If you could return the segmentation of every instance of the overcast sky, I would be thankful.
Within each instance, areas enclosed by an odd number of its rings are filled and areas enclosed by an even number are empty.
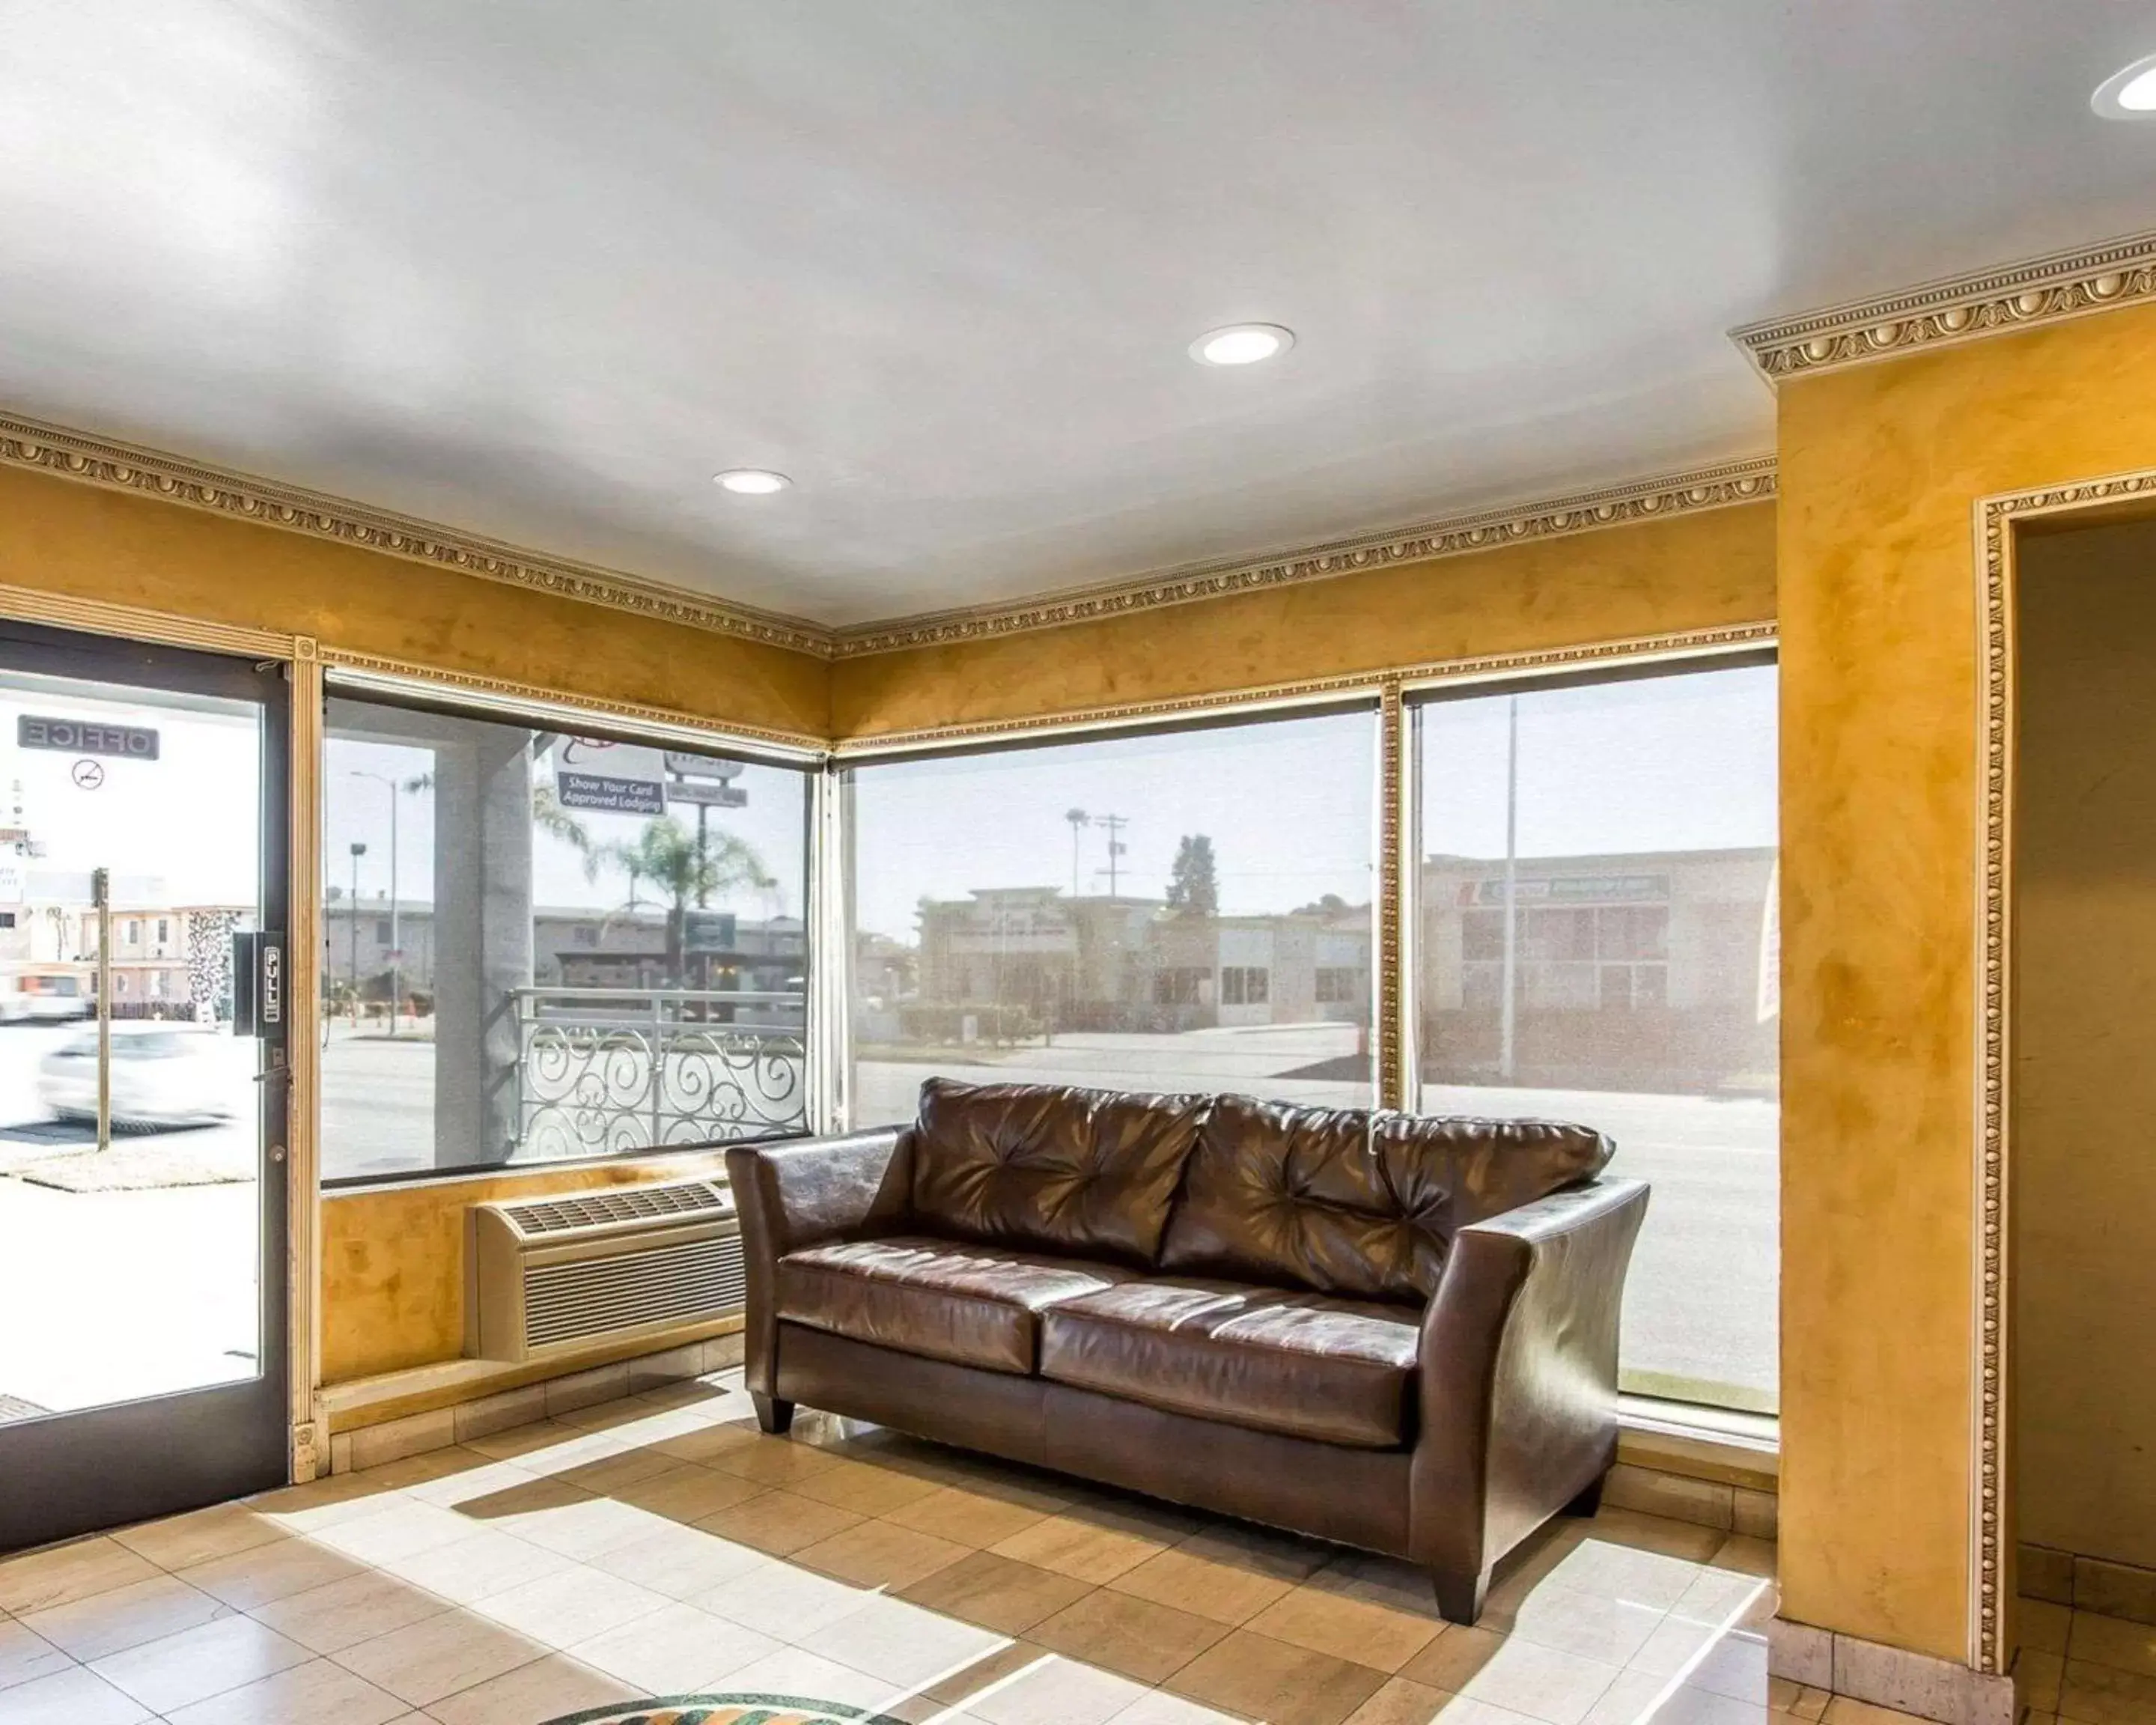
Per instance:
[[[1124,894],[1163,896],[1180,837],[1202,832],[1212,839],[1225,914],[1285,911],[1332,892],[1353,903],[1369,899],[1374,850],[1375,713],[1353,714],[866,766],[855,773],[858,927],[910,939],[920,898],[960,898],[973,888],[1036,886],[1073,891],[1073,808],[1126,818],[1116,886]],[[1776,842],[1774,670],[1761,666],[1544,691],[1519,696],[1518,851],[1523,857],[1767,845]],[[1501,858],[1505,848],[1507,696],[1495,695],[1435,702],[1423,709],[1424,850]],[[1075,831],[1077,889],[1090,896],[1107,891],[1107,832],[1097,821]]]

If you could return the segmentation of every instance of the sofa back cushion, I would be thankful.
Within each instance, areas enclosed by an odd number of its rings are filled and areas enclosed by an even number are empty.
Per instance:
[[[1202,1096],[1131,1094],[1066,1086],[969,1084],[933,1077],[924,1083],[913,1140],[912,1207],[917,1227],[947,1236],[1149,1266],[1156,1264],[1169,1209],[1212,1099]]]
[[[1531,1202],[1599,1173],[1614,1152],[1609,1140],[1584,1127],[1527,1121],[1502,1121],[1306,1107],[1223,1095],[1208,1113],[1162,1247],[1162,1267],[1172,1273],[1259,1281],[1352,1298],[1424,1301],[1435,1292],[1453,1235],[1460,1228]]]

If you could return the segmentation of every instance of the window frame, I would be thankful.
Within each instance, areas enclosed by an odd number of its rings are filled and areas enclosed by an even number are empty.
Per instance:
[[[567,698],[536,698],[469,690],[434,680],[333,664],[326,666],[314,819],[322,828],[327,819],[327,702],[336,698],[363,701],[445,717],[685,751],[799,772],[804,781],[803,885],[804,999],[804,1122],[800,1129],[698,1143],[652,1146],[605,1155],[410,1168],[352,1175],[320,1174],[318,1187],[325,1197],[475,1178],[491,1179],[710,1154],[737,1145],[795,1142],[833,1130],[819,1081],[819,1057],[822,922],[819,912],[819,790],[829,756],[825,750],[757,737],[719,726],[644,719]],[[317,1155],[328,1148],[319,1094],[316,1096]],[[305,884],[317,896],[317,916],[327,915],[321,883]]]

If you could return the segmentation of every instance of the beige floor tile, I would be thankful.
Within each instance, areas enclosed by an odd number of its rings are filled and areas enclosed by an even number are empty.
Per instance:
[[[28,1615],[19,1620],[22,1626],[79,1661],[85,1663],[194,1627],[228,1613],[229,1607],[178,1578],[159,1574],[130,1585]]]
[[[2023,1597],[2015,1601],[2015,1619],[2022,1649],[2065,1655],[2072,1615],[2070,1607]]]
[[[942,1481],[895,1467],[843,1459],[834,1466],[817,1471],[797,1481],[791,1488],[803,1495],[867,1516],[882,1517],[946,1489]]]
[[[1702,1574],[1702,1567],[1695,1562],[1647,1549],[1589,1537],[1566,1552],[1548,1574],[1548,1580],[1575,1592],[1621,1599],[1659,1610],[1670,1609]]]
[[[783,1641],[793,1642],[858,1609],[865,1599],[865,1590],[811,1570],[788,1564],[773,1564],[731,1580],[689,1601],[699,1608]]]
[[[781,1641],[685,1604],[675,1603],[572,1645],[566,1650],[571,1656],[648,1696],[692,1692],[721,1686],[731,1673],[780,1649]]]
[[[1792,1682],[1786,1679],[1769,1677],[1768,1701],[1770,1710],[1789,1713],[1796,1718],[1811,1722],[1820,1720],[1831,1697],[1830,1691]]]
[[[1768,1649],[1764,1635],[1733,1630],[1721,1636],[1684,1678],[1688,1686],[1763,1707],[1768,1705]]]
[[[1823,1717],[1827,1725],[1909,1725],[1910,1715],[1838,1694],[1832,1698]]]
[[[485,1521],[465,1523],[504,1532],[582,1562],[647,1536],[668,1524],[664,1518],[609,1497],[591,1496],[555,1481],[545,1481],[517,1493]]]
[[[69,1667],[75,1661],[62,1650],[12,1619],[0,1617],[0,1692],[55,1674]]]
[[[1051,1654],[1045,1654],[965,1700],[965,1711],[995,1725],[1101,1725],[1146,1697],[1147,1688],[1129,1678]]]
[[[887,1513],[886,1518],[903,1526],[975,1548],[986,1548],[1044,1520],[1051,1511],[964,1486],[932,1486],[926,1494]]]
[[[1091,1591],[1091,1584],[986,1551],[976,1551],[897,1591],[901,1597],[937,1612],[1009,1635],[1017,1635]]]
[[[1753,1628],[1772,1614],[1776,1596],[1774,1583],[1768,1579],[1738,1572],[1703,1568],[1669,1609],[1671,1615],[1702,1624],[1717,1625],[1735,1621]]]
[[[1306,1581],[1342,1553],[1340,1547],[1238,1522],[1219,1521],[1204,1524],[1180,1542],[1178,1548],[1193,1556],[1252,1574],[1295,1582]]]
[[[153,1717],[146,1708],[86,1668],[75,1666],[0,1692],[8,1725],[134,1725]]]
[[[1337,1556],[1305,1584],[1383,1606],[1391,1610],[1429,1620],[1435,1630],[1444,1626],[1429,1574],[1416,1565],[1377,1554],[1350,1552]]]
[[[307,1536],[315,1542],[369,1565],[384,1566],[414,1554],[467,1538],[477,1524],[450,1509],[409,1499],[400,1499],[372,1515],[343,1522]]]
[[[2061,1700],[2066,1661],[2062,1656],[2025,1648],[2018,1658],[2015,1673],[2018,1699],[2022,1705],[2037,1712],[2056,1712]]]
[[[90,1669],[157,1713],[165,1713],[305,1661],[311,1656],[306,1649],[249,1617],[233,1614],[90,1662]]]
[[[472,1452],[477,1465],[466,1466],[403,1488],[403,1495],[416,1501],[434,1503],[484,1521],[505,1494],[531,1486],[542,1477],[513,1461],[489,1459]]]
[[[511,1461],[534,1474],[555,1474],[624,1452],[631,1446],[609,1433],[586,1431],[557,1421],[547,1420],[470,1439],[465,1446],[494,1459]]]
[[[1030,1526],[990,1547],[994,1553],[1097,1584],[1105,1584],[1167,1548],[1168,1541],[1115,1527],[1065,1512]]]
[[[1158,1604],[1150,1599],[1101,1588],[1034,1625],[1028,1633],[1028,1640],[1066,1656],[1120,1673],[1150,1685],[1158,1684],[1224,1637],[1229,1626],[1210,1618]]]
[[[1444,1625],[1429,1616],[1404,1611],[1325,1585],[1320,1579],[1290,1590],[1247,1622],[1250,1630],[1296,1646],[1344,1658],[1388,1672],[1396,1672],[1432,1640]]]
[[[1591,1708],[1582,1725],[1644,1725],[1650,1710],[1661,1702],[1671,1685],[1668,1678],[1646,1672],[1629,1669],[1618,1676]],[[1806,1717],[1815,1721],[1819,1715],[1816,1711]],[[1517,1719],[1525,1715],[1507,1715]],[[1824,1692],[1820,1707],[1824,1707]]]
[[[179,1579],[227,1604],[243,1610],[364,1573],[364,1566],[342,1553],[305,1538],[293,1538],[228,1555],[175,1572]]]
[[[612,1490],[612,1495],[619,1501],[676,1522],[692,1522],[747,1501],[766,1489],[756,1482],[709,1467],[661,1456],[662,1470]]]
[[[468,1604],[572,1567],[576,1560],[502,1532],[483,1529],[450,1543],[429,1549],[399,1561],[395,1568],[396,1579],[453,1604]]]
[[[967,1707],[973,1699],[1009,1680],[1040,1662],[1058,1657],[1048,1651],[1024,1640],[998,1636],[993,1651],[963,1666],[943,1673],[918,1686],[918,1697],[952,1707]]]
[[[665,1596],[613,1575],[578,1563],[488,1597],[473,1608],[475,1612],[549,1649],[558,1649],[651,1614],[672,1603]]]
[[[764,1553],[702,1529],[670,1523],[635,1540],[598,1553],[589,1560],[593,1566],[676,1599],[685,1599],[774,1561]]]
[[[1348,1717],[1347,1725],[1427,1725],[1440,1717],[1447,1703],[1455,1699],[1438,1690],[1404,1677],[1390,1678]]]
[[[638,1698],[634,1689],[563,1655],[550,1655],[432,1703],[426,1711],[440,1725],[540,1725],[568,1713]]]
[[[2066,1664],[2058,1711],[2061,1719],[2078,1722],[2078,1725],[2147,1725],[2156,1717],[2156,1676],[2069,1657]]]
[[[1604,1594],[1582,1594],[1551,1581],[1532,1590],[1509,1611],[1486,1613],[1482,1625],[1527,1640],[1620,1666],[1630,1661],[1666,1620],[1662,1610]]]
[[[828,1538],[860,1522],[863,1518],[854,1513],[776,1488],[696,1522],[693,1525],[721,1538],[777,1556],[785,1556]]]
[[[815,1445],[757,1433],[750,1443],[726,1449],[711,1456],[706,1464],[769,1486],[783,1486],[839,1467],[845,1458]]]
[[[668,1472],[684,1464],[654,1450],[631,1448],[577,1463],[574,1466],[549,1471],[545,1476],[597,1495],[613,1495],[644,1481]]]
[[[114,1538],[163,1569],[176,1570],[290,1537],[285,1527],[244,1502],[214,1506],[116,1532]]]
[[[304,1484],[279,1487],[244,1500],[253,1509],[269,1517],[288,1532],[300,1533],[376,1511],[393,1492],[380,1483],[376,1473],[328,1475]]]
[[[2156,1676],[2156,1625],[2102,1616],[2086,1611],[2076,1611],[2071,1615],[2068,1654],[2071,1658]],[[2025,1628],[2025,1646],[2029,1645]]]
[[[19,1616],[155,1578],[161,1573],[157,1564],[108,1537],[95,1536],[0,1560],[0,1609]]]
[[[1384,1674],[1368,1666],[1240,1630],[1232,1633],[1168,1678],[1165,1686],[1175,1692],[1219,1707],[1264,1720],[1296,1720],[1299,1725],[1338,1725],[1379,1689],[1386,1681]]]
[[[250,1615],[315,1653],[329,1654],[441,1614],[449,1609],[448,1602],[398,1578],[369,1570],[358,1576],[255,1608]]]
[[[1113,1717],[1109,1725],[1245,1725],[1246,1716],[1230,1713],[1162,1690],[1154,1690]]]
[[[719,1459],[726,1455],[745,1453],[770,1441],[751,1422],[708,1424],[696,1430],[662,1440],[652,1446],[659,1452],[680,1461],[717,1466]]]
[[[1778,1548],[1774,1541],[1735,1533],[1722,1541],[1704,1562],[1712,1569],[1759,1577],[1772,1577],[1777,1573]]]
[[[801,1648],[788,1646],[736,1671],[726,1681],[728,1692],[788,1695],[827,1701],[861,1709],[873,1715],[908,1721],[934,1719],[940,1725],[960,1725],[963,1716],[953,1717],[945,1704],[906,1693],[902,1687]]]
[[[792,1560],[862,1587],[900,1588],[921,1579],[967,1556],[968,1548],[887,1522],[866,1520],[793,1553]]]
[[[346,1478],[378,1488],[417,1493],[415,1488],[484,1471],[503,1464],[468,1445],[459,1444],[427,1450],[335,1478]]]
[[[314,1725],[314,1722],[334,1722],[334,1725],[382,1725],[406,1713],[404,1702],[328,1660],[317,1659],[285,1669],[177,1710],[167,1716],[173,1725]]]
[[[523,1636],[461,1609],[448,1610],[340,1650],[332,1656],[336,1662],[415,1707],[431,1708],[437,1701],[536,1660],[545,1651]]]
[[[975,1625],[945,1617],[905,1600],[879,1594],[864,1600],[858,1609],[794,1640],[801,1647],[906,1689],[916,1689],[947,1675],[965,1671],[1009,1644],[1008,1638]]]
[[[1199,1554],[1186,1544],[1159,1553],[1111,1580],[1106,1585],[1117,1591],[1195,1612],[1225,1625],[1235,1626],[1246,1622],[1291,1590],[1295,1582],[1250,1565]]]
[[[1666,1680],[1686,1670],[1715,1640],[1721,1631],[1718,1625],[1681,1618],[1673,1614],[1663,1620],[1628,1661],[1628,1666]]]
[[[1403,1670],[1401,1675],[1468,1699],[1485,1702],[1555,1725],[1582,1725],[1589,1711],[1620,1672],[1617,1665],[1514,1637],[1500,1637],[1483,1630],[1455,1625],[1449,1628]]]
[[[1741,1539],[1725,1530],[1620,1507],[1606,1507],[1583,1524],[1586,1538],[1702,1563]],[[1770,1546],[1766,1541],[1751,1540],[1749,1544]]]

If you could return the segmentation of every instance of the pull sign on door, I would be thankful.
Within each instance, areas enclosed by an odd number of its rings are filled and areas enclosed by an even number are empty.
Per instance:
[[[282,1024],[284,987],[284,938],[281,933],[264,932],[236,932],[234,935],[234,1034],[261,1037],[273,1035]]]

